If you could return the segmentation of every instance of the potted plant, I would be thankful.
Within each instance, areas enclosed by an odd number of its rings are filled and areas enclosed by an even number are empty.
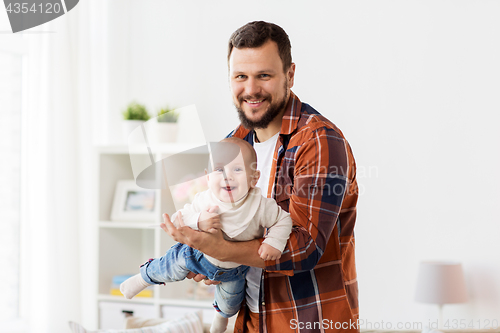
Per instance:
[[[139,126],[151,118],[145,106],[134,101],[130,103],[127,107],[122,113],[124,120],[122,123],[122,129],[124,137],[125,142],[129,142],[129,138],[131,133]]]
[[[174,109],[167,106],[167,107],[163,108],[158,111],[156,119],[157,119],[157,125],[156,138],[159,143],[166,142],[175,142],[177,137],[177,127],[178,113],[175,112]]]

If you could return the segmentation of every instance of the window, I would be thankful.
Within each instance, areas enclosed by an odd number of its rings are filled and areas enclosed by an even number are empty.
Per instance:
[[[21,173],[21,116],[22,98],[21,94],[22,88],[22,55],[0,51],[0,190],[0,285],[4,286],[0,302],[0,323],[16,321],[19,317],[20,262],[20,233],[21,209],[20,205]]]

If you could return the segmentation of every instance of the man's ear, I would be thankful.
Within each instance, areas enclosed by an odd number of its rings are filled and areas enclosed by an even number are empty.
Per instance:
[[[288,87],[291,88],[293,87],[294,83],[295,65],[295,63],[292,63],[287,73]]]

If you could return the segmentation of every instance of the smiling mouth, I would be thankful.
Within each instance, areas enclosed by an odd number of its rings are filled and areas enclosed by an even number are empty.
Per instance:
[[[262,100],[255,100],[257,101],[250,100],[246,100],[244,101],[250,104],[258,104],[264,102],[265,99],[260,99]]]

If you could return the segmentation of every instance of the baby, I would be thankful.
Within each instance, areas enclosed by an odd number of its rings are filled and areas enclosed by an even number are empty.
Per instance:
[[[211,172],[206,174],[209,190],[197,194],[192,202],[172,216],[172,221],[180,212],[184,224],[194,229],[206,232],[215,232],[221,228],[226,239],[233,241],[247,241],[265,236],[258,253],[263,260],[274,260],[279,259],[288,239],[292,226],[290,215],[279,207],[274,200],[263,196],[259,188],[255,187],[261,173],[256,169],[256,154],[252,146],[246,141],[232,137],[222,140],[223,151],[232,151],[225,148],[239,147],[239,154],[231,161],[226,161],[228,154],[211,152]],[[183,280],[189,272],[205,275],[209,280],[222,281],[216,286],[214,306],[217,311],[211,326],[210,333],[225,332],[229,318],[237,313],[245,296],[245,275],[250,267],[231,262],[222,262],[184,244],[177,243],[161,258],[151,259],[141,267],[140,273],[121,283],[120,290],[128,300],[150,285]]]

